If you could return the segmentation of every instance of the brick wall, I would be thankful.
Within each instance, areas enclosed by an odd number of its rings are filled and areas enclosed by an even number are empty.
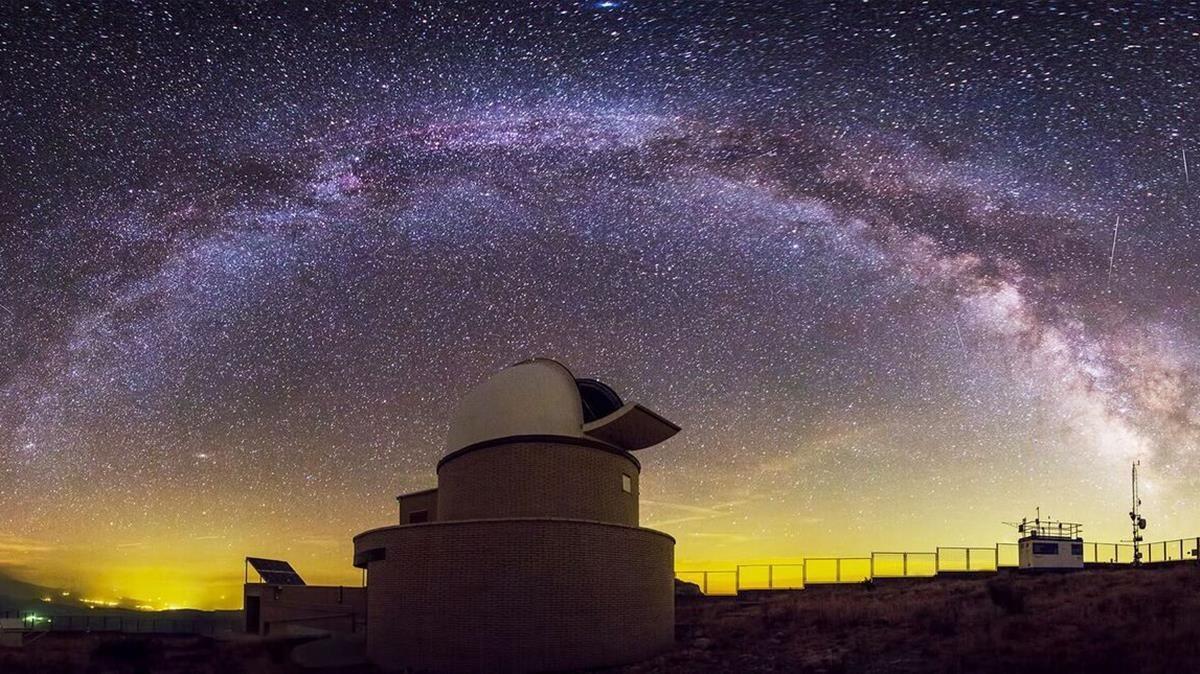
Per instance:
[[[386,558],[368,562],[368,656],[385,669],[518,671],[586,668],[619,665],[648,658],[671,647],[674,635],[673,538],[655,531],[619,525],[556,519],[516,519],[477,521],[454,521],[382,528],[355,537],[355,553],[386,548]]]
[[[443,463],[438,470],[438,520],[526,517],[551,517],[591,520],[636,526],[639,520],[638,503],[638,464],[626,454],[575,444],[540,442],[516,442],[485,447],[466,452]],[[629,476],[630,492],[623,491],[623,476]]]
[[[410,524],[410,517],[415,512],[426,511],[428,517],[427,521],[434,521],[438,519],[437,514],[438,489],[431,489],[399,496],[399,524]]]
[[[299,626],[324,629],[339,632],[353,632],[362,629],[366,611],[366,589],[361,587],[317,586],[277,586],[259,583],[251,583],[244,586],[244,597],[258,597],[260,604],[259,634],[276,634],[287,631],[292,626]]]

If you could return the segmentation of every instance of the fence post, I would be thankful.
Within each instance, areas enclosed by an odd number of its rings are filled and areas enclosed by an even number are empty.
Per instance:
[[[940,564],[940,547],[935,547],[935,574],[940,572],[941,569]]]
[[[743,567],[740,565],[735,565],[735,594],[740,591],[740,569]]]
[[[708,596],[708,571],[703,571],[703,593]]]
[[[967,546],[966,551],[966,569],[968,572],[971,571],[971,548]]]
[[[904,552],[902,555],[902,576],[907,577],[908,575],[908,553]]]
[[[808,586],[807,578],[807,574],[808,568],[807,563],[807,559],[805,559],[802,564],[802,585],[806,587]]]
[[[841,558],[836,558],[836,582],[840,583],[842,575],[841,574]]]
[[[774,564],[768,566],[768,589],[773,589],[773,570]]]

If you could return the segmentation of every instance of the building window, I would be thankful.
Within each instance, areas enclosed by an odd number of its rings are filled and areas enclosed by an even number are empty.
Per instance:
[[[1036,543],[1032,543],[1032,551],[1034,555],[1059,555],[1059,548],[1058,543]]]
[[[408,522],[410,524],[429,522],[429,514],[427,510],[419,510],[410,512]]]
[[[1074,556],[1083,556],[1083,543],[1071,543],[1071,554]]]
[[[632,478],[627,474],[622,474],[622,488],[625,493],[632,493]]]

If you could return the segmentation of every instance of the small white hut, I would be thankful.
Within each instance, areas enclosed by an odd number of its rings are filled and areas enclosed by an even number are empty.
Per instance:
[[[1020,537],[1018,541],[1019,559],[1019,569],[1032,571],[1045,570],[1067,570],[1084,568],[1083,553],[1084,543],[1081,535],[1082,525],[1077,523],[1043,520],[1039,517],[1032,521],[1024,519],[1016,525]]]

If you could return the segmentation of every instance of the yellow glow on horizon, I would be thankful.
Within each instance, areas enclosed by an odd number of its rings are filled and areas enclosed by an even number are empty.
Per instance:
[[[988,546],[1015,540],[1015,532],[1002,523],[1042,509],[1043,516],[1084,522],[1085,541],[1115,542],[1127,537],[1128,467],[1121,459],[1091,466],[1087,479],[1068,478],[1074,460],[1057,454],[1042,457],[1034,474],[982,465],[977,457],[876,466],[843,459],[885,442],[889,455],[921,456],[923,438],[871,437],[861,428],[848,440],[837,434],[802,448],[773,448],[770,434],[746,439],[763,445],[762,460],[745,460],[700,470],[675,468],[693,449],[684,443],[642,454],[641,523],[676,537],[675,568],[684,573],[694,570],[731,570],[745,564],[796,564],[806,557],[864,557],[879,551],[932,552],[936,546]],[[69,504],[50,504],[41,518],[54,524],[39,537],[10,542],[0,558],[20,579],[55,589],[63,598],[86,597],[96,606],[161,610],[171,608],[240,609],[245,556],[288,559],[310,585],[360,586],[363,572],[351,565],[353,535],[395,521],[394,493],[431,486],[433,473],[410,476],[381,475],[338,494],[297,494],[286,506],[267,503],[251,489],[231,486],[218,507],[197,497],[172,493],[140,494],[152,516],[124,523],[120,518],[130,504],[96,502],[96,512],[83,521]],[[1200,512],[1188,498],[1162,493],[1148,473],[1145,490],[1152,541],[1200,534]],[[799,477],[815,472],[821,474],[820,493],[794,486]]]

